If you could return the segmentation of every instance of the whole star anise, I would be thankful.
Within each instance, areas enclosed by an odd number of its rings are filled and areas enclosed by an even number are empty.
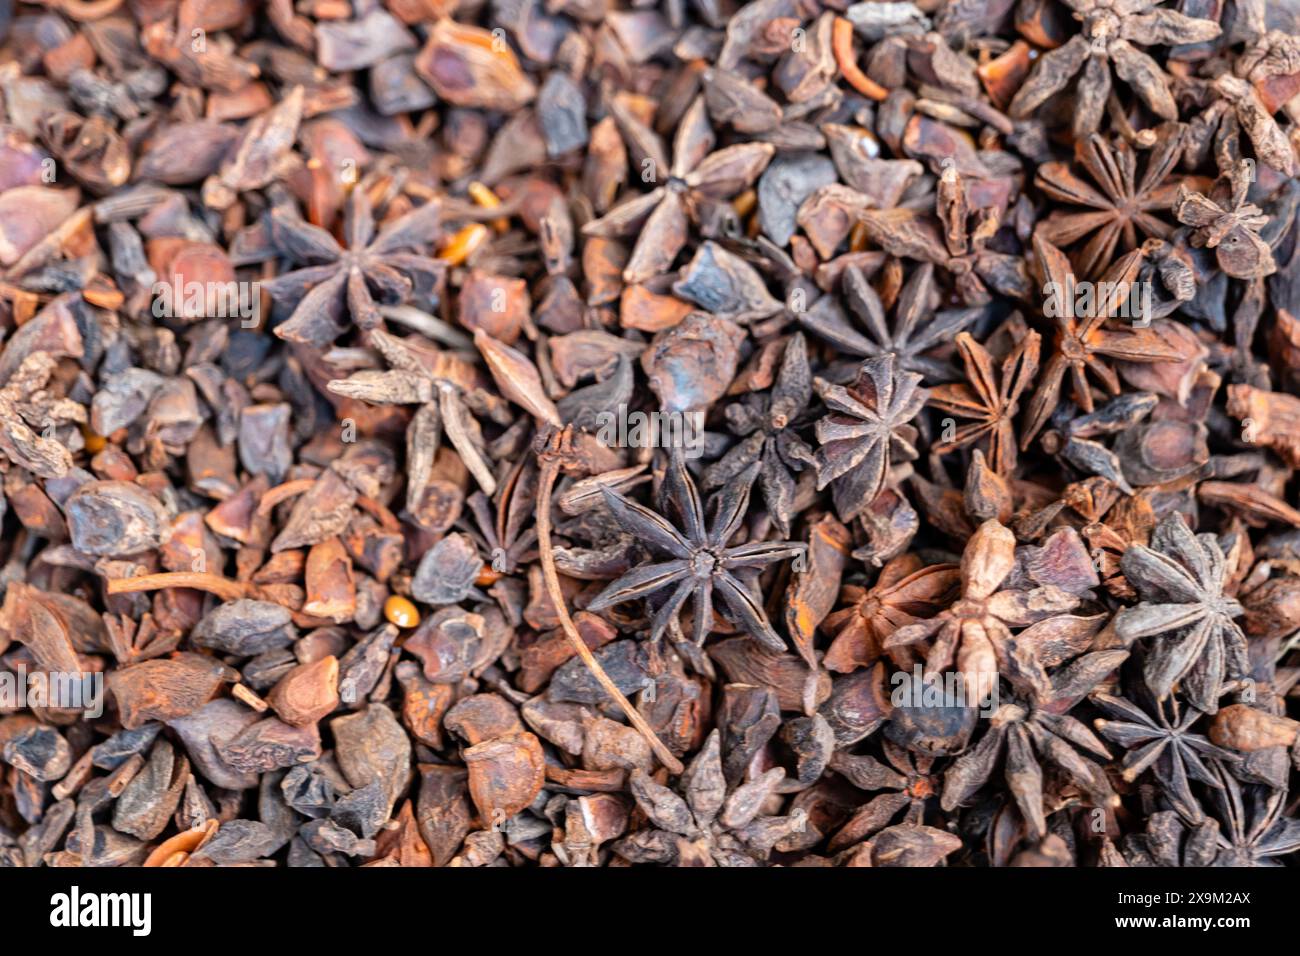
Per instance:
[[[868,755],[856,755],[837,750],[828,766],[856,787],[866,791],[883,791],[861,807],[831,838],[828,849],[835,852],[867,839],[891,823],[902,813],[904,824],[919,825],[924,822],[927,803],[938,795],[942,775],[933,771],[937,760],[932,756],[912,753],[888,740],[881,740],[881,747],[888,765]]]
[[[966,382],[937,386],[930,391],[929,405],[969,421],[954,432],[952,437],[936,443],[933,448],[934,455],[942,455],[969,445],[975,445],[986,454],[990,466],[998,475],[1009,475],[1015,468],[1017,457],[1014,418],[1019,409],[1020,397],[1032,382],[1037,371],[1041,338],[1037,332],[1028,331],[1003,360],[999,371],[995,371],[992,357],[986,349],[965,332],[958,335],[955,341],[965,369]]]
[[[1041,229],[1034,233],[1033,245],[1045,282],[1045,313],[1056,321],[1055,351],[1046,364],[1029,407],[1029,419],[1021,433],[1020,449],[1025,451],[1059,403],[1064,377],[1070,373],[1073,401],[1087,414],[1095,409],[1087,372],[1092,372],[1111,396],[1121,394],[1120,378],[1104,359],[1115,359],[1143,364],[1177,360],[1181,357],[1151,327],[1107,328],[1107,321],[1130,301],[1142,255],[1140,249],[1124,256],[1111,267],[1095,285],[1096,294],[1083,299],[1077,292],[1080,288],[1066,255],[1044,237]]]
[[[286,341],[325,348],[347,330],[346,314],[354,325],[367,332],[380,328],[383,321],[377,306],[404,304],[415,289],[432,290],[440,280],[447,265],[420,252],[436,241],[440,233],[441,204],[428,202],[386,225],[378,234],[369,196],[362,183],[351,191],[344,209],[343,232],[345,247],[329,232],[302,219],[294,211],[278,208],[270,213],[270,229],[273,242],[287,258],[306,267],[278,276],[262,285],[274,298],[296,303],[290,317],[274,329]]]
[[[1172,45],[1208,41],[1220,35],[1221,27],[1213,21],[1194,18],[1156,5],[1161,0],[1063,0],[1082,24],[1081,32],[1063,45],[1040,56],[1008,108],[1009,116],[1022,120],[1053,95],[1063,90],[1082,70],[1074,103],[1073,131],[1077,140],[1097,131],[1112,87],[1111,69],[1130,86],[1152,113],[1164,120],[1177,120],[1178,113],[1167,75],[1155,60],[1134,45]]]
[[[495,415],[500,424],[509,424],[513,417],[501,407],[501,403],[475,386],[474,370],[449,352],[443,352],[417,336],[399,338],[375,328],[369,342],[382,354],[390,367],[387,371],[363,370],[327,384],[331,393],[379,405],[405,404],[420,405],[407,430],[408,470],[407,507],[415,514],[433,473],[433,466],[444,432],[486,495],[494,494],[497,483],[485,452],[481,431],[473,412]]]
[[[848,584],[842,591],[841,599],[847,606],[827,617],[821,626],[834,637],[822,663],[828,670],[846,673],[872,664],[882,656],[884,641],[899,628],[910,625],[939,611],[955,596],[960,580],[956,564],[925,565],[917,554],[903,554],[887,562],[871,588]],[[905,667],[911,664],[911,648],[904,646],[895,649],[891,656],[898,665]]]
[[[679,781],[681,795],[655,781],[639,769],[633,770],[629,781],[631,794],[651,826],[615,842],[612,851],[633,863],[657,863],[674,866],[754,866],[766,860],[776,843],[807,826],[805,815],[771,816],[763,812],[767,799],[776,793],[786,774],[781,768],[773,768],[754,779],[729,788],[723,772],[719,731],[714,729]]]
[[[926,655],[926,675],[947,671],[954,663],[968,686],[980,688],[981,695],[997,686],[999,672],[1015,683],[1042,689],[1048,684],[1044,668],[1054,663],[1067,632],[1076,640],[1090,639],[1095,630],[1089,618],[1067,618],[1062,615],[1079,604],[1079,598],[1051,584],[1031,589],[1001,588],[1016,566],[1016,542],[1013,533],[994,518],[983,522],[968,541],[961,560],[961,596],[951,606],[929,619],[901,627],[884,640],[885,651],[933,639]],[[1011,627],[1028,629],[1013,638]]]
[[[1112,145],[1096,133],[1078,144],[1078,161],[1091,179],[1092,184],[1076,176],[1067,163],[1049,162],[1040,166],[1035,183],[1047,196],[1080,208],[1054,210],[1041,225],[1045,239],[1058,247],[1067,247],[1091,235],[1087,242],[1075,255],[1075,273],[1087,279],[1097,279],[1114,260],[1117,251],[1126,252],[1139,248],[1140,236],[1168,239],[1175,227],[1153,213],[1171,209],[1177,197],[1180,183],[1167,181],[1177,162],[1182,148],[1182,129],[1173,122],[1162,127],[1139,178],[1137,152],[1122,138]]]
[[[748,188],[763,171],[776,152],[772,144],[757,142],[739,143],[714,151],[715,138],[702,95],[693,102],[675,133],[671,168],[658,135],[617,103],[612,111],[623,137],[640,160],[647,182],[659,182],[660,170],[668,173],[666,181],[650,192],[627,201],[584,227],[584,235],[611,238],[638,237],[622,274],[626,284],[642,283],[668,272],[688,239],[690,217],[696,215],[698,205],[727,200]]]
[[[1150,768],[1174,807],[1189,823],[1198,824],[1204,819],[1204,814],[1189,784],[1192,779],[1217,789],[1220,784],[1201,758],[1205,757],[1231,764],[1240,762],[1239,756],[1213,744],[1202,734],[1191,732],[1190,728],[1204,715],[1194,707],[1181,708],[1176,697],[1152,704],[1151,713],[1126,699],[1096,692],[1090,699],[1113,719],[1098,719],[1093,724],[1101,735],[1125,748],[1123,779],[1133,781]]]
[[[818,394],[833,413],[816,422],[816,436],[820,446],[815,455],[819,491],[832,483],[832,497],[838,517],[847,522],[865,511],[886,484],[891,462],[915,460],[917,431],[910,423],[925,404],[928,393],[919,387],[921,376],[911,372],[899,372],[896,356],[889,354],[863,362],[857,378],[848,386],[835,385],[818,378],[815,384]]]
[[[715,494],[710,502],[712,518],[708,519],[696,485],[687,471],[681,449],[673,449],[663,481],[662,498],[680,520],[681,531],[666,518],[602,485],[604,502],[619,525],[649,549],[669,559],[637,566],[608,585],[587,607],[593,611],[667,591],[665,601],[655,610],[650,630],[650,640],[658,640],[689,598],[693,598],[694,641],[702,645],[712,628],[715,591],[730,620],[767,647],[783,651],[786,646],[774,630],[762,606],[749,587],[735,572],[761,568],[802,552],[803,546],[795,542],[754,541],[732,547],[727,546],[743,522],[759,465],[754,463]]]
[[[1098,808],[1111,809],[1118,803],[1101,765],[1088,757],[1110,760],[1108,749],[1083,723],[1068,713],[1105,675],[1117,668],[1128,655],[1127,649],[1106,649],[1075,656],[1077,651],[1066,651],[1065,658],[1075,658],[1057,669],[1045,687],[1016,695],[1002,703],[988,722],[988,729],[977,744],[956,758],[945,774],[941,805],[948,812],[965,803],[990,777],[1002,761],[1006,783],[1033,837],[1040,840],[1048,831],[1044,803],[1044,763],[1055,768]]]
[[[825,296],[798,317],[805,328],[834,345],[839,352],[865,359],[890,354],[896,355],[900,368],[934,381],[947,381],[955,376],[950,362],[925,354],[946,342],[981,316],[982,309],[978,307],[934,311],[938,296],[932,263],[926,262],[919,265],[908,278],[896,298],[892,328],[880,298],[859,267],[849,265],[840,281],[849,310],[858,318],[865,335],[850,325],[833,297]]]
[[[1222,549],[1212,534],[1193,535],[1181,514],[1174,511],[1161,520],[1152,534],[1150,548],[1136,543],[1125,550],[1121,565],[1124,575],[1142,599],[1138,605],[1120,610],[1114,621],[1115,631],[1126,641],[1155,638],[1144,664],[1145,681],[1158,700],[1168,698],[1177,682],[1190,703],[1205,714],[1216,714],[1225,679],[1236,680],[1249,671],[1246,637],[1234,619],[1245,613],[1240,603],[1223,592],[1228,570]]]

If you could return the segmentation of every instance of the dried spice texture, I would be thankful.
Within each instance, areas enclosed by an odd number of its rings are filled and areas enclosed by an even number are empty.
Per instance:
[[[899,0],[895,2],[526,0],[493,3],[0,0],[0,867],[1293,866],[1300,846],[1300,481],[1300,0]]]

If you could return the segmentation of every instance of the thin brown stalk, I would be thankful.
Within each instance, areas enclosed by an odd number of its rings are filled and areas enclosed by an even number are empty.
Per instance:
[[[226,600],[235,600],[249,596],[249,585],[210,573],[182,571],[158,573],[125,578],[110,579],[107,584],[107,590],[110,595],[173,588],[189,588],[206,591]]]
[[[609,696],[613,698],[635,729],[642,735],[663,765],[677,776],[683,772],[683,765],[658,737],[653,730],[617,687],[594,656],[578,632],[569,614],[555,567],[551,537],[550,500],[561,460],[554,454],[541,453],[539,457],[541,462],[536,515],[540,560],[547,591],[558,615],[563,631],[580,658]],[[556,451],[568,441],[569,430],[555,432],[551,442],[551,451]]]

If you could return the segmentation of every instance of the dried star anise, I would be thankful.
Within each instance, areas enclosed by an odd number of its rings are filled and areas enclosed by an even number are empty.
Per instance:
[[[293,212],[275,208],[270,215],[271,237],[284,256],[305,267],[282,275],[263,284],[273,298],[295,302],[291,316],[274,329],[286,341],[325,348],[348,329],[345,313],[356,327],[366,332],[381,328],[384,321],[377,305],[398,305],[407,301],[415,288],[429,294],[441,280],[447,264],[420,253],[440,236],[441,205],[429,202],[385,225],[377,234],[370,197],[363,182],[354,187],[345,204],[343,226],[344,246],[327,231],[306,221]]]
[[[1064,377],[1070,373],[1072,400],[1087,413],[1095,410],[1086,372],[1092,371],[1111,395],[1121,394],[1119,375],[1104,361],[1111,358],[1134,363],[1173,361],[1181,358],[1151,327],[1123,329],[1107,328],[1107,322],[1121,307],[1132,289],[1141,255],[1140,250],[1120,258],[1096,284],[1097,292],[1083,309],[1076,300],[1077,281],[1066,255],[1037,231],[1034,236],[1034,247],[1045,282],[1045,312],[1057,322],[1054,353],[1046,363],[1029,407],[1029,419],[1021,433],[1020,450],[1026,450],[1059,403]]]
[[[1237,680],[1249,671],[1247,639],[1234,619],[1245,613],[1240,603],[1223,592],[1228,569],[1222,549],[1212,534],[1193,535],[1181,514],[1173,511],[1158,524],[1152,534],[1150,548],[1136,543],[1125,551],[1120,565],[1126,578],[1142,599],[1139,605],[1121,609],[1115,619],[1115,631],[1127,642],[1154,637],[1144,668],[1145,682],[1159,701],[1169,697],[1177,683],[1192,706],[1207,714],[1216,714],[1226,680]]]
[[[805,328],[834,345],[842,353],[863,359],[889,354],[896,356],[899,367],[933,381],[945,381],[955,377],[951,364],[926,353],[945,343],[983,314],[979,307],[933,311],[938,298],[932,263],[926,262],[918,266],[899,291],[895,302],[892,328],[880,298],[859,267],[849,265],[840,281],[850,311],[858,318],[865,335],[850,325],[833,297],[825,296],[798,317]]]
[[[674,138],[672,164],[668,164],[659,136],[625,108],[617,107],[613,112],[625,140],[632,146],[646,182],[659,182],[660,170],[667,173],[666,181],[648,193],[625,202],[583,228],[584,235],[611,238],[638,237],[621,277],[628,284],[640,284],[668,272],[688,239],[689,217],[701,218],[699,206],[722,203],[749,188],[771,160],[776,150],[771,144],[755,142],[740,143],[714,151],[716,139],[710,126],[703,97],[697,97],[682,119]]]
[[[840,774],[857,788],[867,791],[884,791],[862,806],[831,838],[828,849],[834,853],[867,839],[887,826],[902,812],[904,824],[919,825],[924,822],[927,802],[938,795],[942,775],[935,772],[936,758],[928,755],[914,755],[888,740],[881,740],[881,748],[889,766],[868,755],[856,755],[837,750],[828,767]]]
[[[812,451],[796,433],[793,426],[804,413],[812,396],[812,385],[805,340],[801,334],[795,334],[786,343],[781,365],[769,393],[753,393],[727,407],[724,413],[730,430],[742,439],[704,472],[701,486],[708,492],[735,480],[755,463],[759,464],[758,482],[770,515],[782,536],[788,536],[793,515],[796,483],[791,471],[801,471],[812,458]]]
[[[966,382],[938,386],[930,390],[929,404],[939,410],[971,421],[954,431],[952,436],[934,445],[933,454],[942,455],[972,444],[984,452],[992,469],[999,475],[1007,476],[1015,469],[1017,458],[1014,418],[1018,411],[1020,398],[1033,380],[1038,368],[1040,337],[1037,332],[1028,331],[1003,360],[997,372],[989,352],[964,331],[955,340],[965,369]]]
[[[1179,158],[1182,146],[1181,129],[1175,124],[1166,124],[1160,131],[1139,179],[1137,153],[1123,138],[1112,145],[1094,133],[1079,144],[1079,162],[1092,180],[1091,184],[1075,176],[1067,163],[1050,162],[1040,166],[1035,182],[1044,193],[1061,202],[1084,208],[1055,210],[1044,220],[1041,227],[1045,240],[1064,248],[1091,236],[1075,257],[1075,273],[1087,279],[1096,280],[1114,260],[1116,252],[1129,252],[1139,247],[1139,235],[1168,240],[1175,226],[1152,213],[1172,209],[1180,183],[1167,181]]]
[[[961,597],[932,618],[901,627],[885,638],[885,651],[933,639],[926,653],[926,674],[936,674],[948,670],[955,663],[964,680],[983,694],[996,687],[999,673],[1016,683],[1040,689],[1048,686],[1044,668],[1058,662],[1057,657],[1066,646],[1090,640],[1096,630],[1096,619],[1068,617],[1064,614],[1077,606],[1080,599],[1053,584],[1029,589],[1002,587],[1016,566],[1016,540],[1011,531],[994,519],[987,520],[970,537],[961,559]],[[1027,629],[1013,637],[1012,627]]]
[[[816,436],[820,446],[815,454],[819,491],[831,483],[836,512],[846,523],[865,511],[887,483],[891,463],[916,459],[916,429],[910,424],[924,405],[928,393],[919,387],[921,376],[911,372],[899,372],[896,356],[889,354],[863,362],[856,379],[845,387],[818,379],[815,384],[817,392],[832,413],[816,422]]]
[[[795,542],[754,541],[730,547],[728,543],[742,527],[759,464],[752,464],[715,494],[709,503],[710,519],[680,449],[674,449],[665,473],[662,492],[664,510],[675,511],[681,530],[666,518],[603,485],[601,489],[607,507],[621,527],[649,549],[670,559],[637,566],[611,583],[587,606],[592,612],[655,594],[665,598],[655,611],[649,637],[657,642],[689,598],[693,598],[693,638],[701,646],[713,627],[713,599],[716,591],[730,619],[763,645],[778,651],[786,648],[748,584],[735,573],[759,568],[802,552],[803,546]]]
[[[823,622],[823,629],[834,637],[822,663],[828,670],[846,673],[872,664],[882,656],[884,641],[897,630],[940,611],[955,595],[960,581],[956,565],[946,564],[926,566],[917,555],[905,554],[888,561],[881,570],[878,579],[869,589],[850,584],[842,590],[841,599],[847,606],[829,615]],[[910,665],[912,656],[910,647],[900,646],[888,655],[902,668]]]
[[[785,779],[785,772],[778,766],[751,780],[730,788],[723,773],[719,730],[714,730],[680,779],[681,795],[655,781],[639,769],[633,770],[629,782],[633,798],[652,826],[618,840],[613,851],[631,862],[664,864],[675,866],[755,866],[766,860],[775,845],[808,824],[803,815],[769,816],[763,812],[764,804]]]
[[[1240,762],[1239,756],[1213,744],[1202,734],[1191,732],[1190,727],[1204,715],[1194,707],[1180,708],[1176,697],[1150,705],[1154,715],[1126,699],[1096,692],[1090,699],[1113,719],[1094,721],[1097,731],[1105,738],[1125,748],[1123,778],[1131,783],[1150,767],[1174,807],[1189,823],[1198,824],[1204,819],[1204,814],[1190,786],[1191,779],[1216,789],[1220,785],[1201,757],[1232,764]]]
[[[1224,273],[1237,279],[1255,279],[1272,275],[1277,269],[1272,250],[1258,232],[1269,222],[1260,207],[1248,202],[1247,195],[1253,175],[1249,167],[1243,163],[1218,180],[1208,197],[1180,185],[1173,211],[1178,220],[1192,228],[1192,243],[1196,248],[1214,248],[1217,263]]]
[[[1209,41],[1223,32],[1217,22],[1195,18],[1158,6],[1159,0],[1066,0],[1076,19],[1082,22],[1081,33],[1070,38],[1065,45],[1041,55],[1008,108],[1009,116],[1022,120],[1053,95],[1063,90],[1074,76],[1082,71],[1074,104],[1073,132],[1080,141],[1099,127],[1112,86],[1111,69],[1134,90],[1145,105],[1162,120],[1177,120],[1178,113],[1167,75],[1156,61],[1134,45],[1171,45]]]
[[[1003,702],[988,722],[988,729],[977,744],[956,758],[945,774],[941,804],[946,811],[963,804],[991,777],[1003,754],[1005,780],[1034,838],[1040,839],[1048,832],[1044,804],[1044,764],[1055,768],[1098,808],[1110,810],[1117,801],[1102,766],[1087,756],[1107,761],[1111,758],[1103,742],[1068,711],[1126,658],[1127,649],[1096,650],[1077,656],[1076,650],[1065,650],[1064,659],[1075,658],[1052,674],[1047,688]]]
[[[1288,791],[1259,785],[1242,785],[1224,765],[1214,764],[1220,787],[1210,790],[1209,799],[1216,809],[1219,821],[1218,840],[1219,851],[1212,865],[1220,867],[1276,867],[1284,865],[1274,858],[1300,850],[1300,820],[1284,815]]]
[[[374,404],[419,404],[407,430],[407,508],[417,515],[432,474],[442,436],[445,432],[466,467],[472,473],[486,495],[496,492],[496,480],[483,448],[483,438],[474,412],[491,415],[508,425],[512,417],[501,408],[500,400],[489,396],[475,384],[474,371],[453,354],[439,350],[417,336],[400,338],[375,328],[369,340],[391,366],[388,371],[361,370],[344,379],[328,382],[328,389],[336,394]]]
[[[860,216],[869,237],[893,256],[940,265],[952,275],[961,301],[972,307],[989,303],[993,298],[989,290],[1014,299],[1028,299],[1032,291],[1022,257],[992,250],[988,244],[999,231],[1002,215],[998,202],[988,197],[980,197],[988,205],[977,205],[971,200],[972,185],[952,164],[945,166],[935,193],[935,212],[931,213],[904,206],[886,209],[864,211]],[[1004,204],[1008,197],[1008,186],[995,191]]]

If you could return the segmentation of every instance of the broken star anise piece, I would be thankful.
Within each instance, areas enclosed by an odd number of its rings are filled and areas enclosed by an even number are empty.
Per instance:
[[[1250,166],[1244,161],[1233,170],[1218,179],[1208,197],[1180,186],[1173,212],[1180,222],[1192,227],[1191,244],[1196,247],[1214,249],[1217,263],[1224,273],[1235,278],[1249,280],[1272,275],[1277,269],[1272,249],[1259,233],[1269,220],[1260,207],[1247,201],[1247,195],[1253,176]]]
[[[612,582],[587,607],[594,611],[668,591],[666,599],[655,612],[650,629],[651,640],[657,642],[689,598],[693,598],[694,641],[702,646],[713,625],[713,600],[716,592],[730,620],[764,645],[774,650],[785,650],[785,644],[775,632],[759,600],[736,572],[762,567],[803,552],[803,545],[795,542],[753,541],[732,547],[727,546],[743,522],[759,464],[752,464],[710,498],[708,517],[694,480],[687,471],[682,451],[674,447],[663,481],[664,510],[676,511],[681,531],[663,516],[602,485],[604,502],[620,526],[646,547],[670,560],[639,565]]]
[[[811,451],[791,426],[805,413],[812,394],[811,374],[804,337],[796,333],[787,343],[776,379],[768,393],[753,393],[727,407],[725,414],[729,428],[742,439],[704,472],[702,486],[708,492],[733,481],[754,463],[759,463],[759,486],[770,515],[782,535],[788,536],[793,515],[796,483],[791,471],[800,471],[812,457]]]

